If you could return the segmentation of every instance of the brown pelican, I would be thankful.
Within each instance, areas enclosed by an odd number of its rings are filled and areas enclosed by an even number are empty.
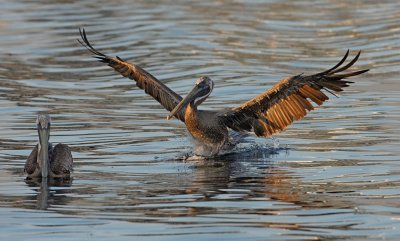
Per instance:
[[[135,80],[137,86],[142,89],[156,100],[166,109],[171,112],[167,119],[174,117],[184,122],[189,132],[196,142],[201,144],[203,149],[194,154],[209,155],[215,155],[227,144],[232,140],[229,134],[229,129],[238,132],[253,132],[258,136],[267,137],[282,131],[296,120],[300,120],[310,111],[314,109],[311,101],[319,105],[330,98],[322,90],[326,91],[336,96],[334,92],[340,92],[352,82],[344,80],[345,78],[355,76],[368,71],[368,69],[346,73],[341,73],[353,65],[359,58],[360,52],[347,64],[342,66],[349,54],[349,49],[340,62],[328,70],[312,75],[297,75],[283,79],[269,89],[252,99],[235,108],[218,111],[199,110],[198,106],[209,96],[213,89],[215,83],[208,77],[202,77],[197,80],[193,89],[184,99],[142,68],[137,65],[129,63],[117,56],[113,58],[98,51],[89,43],[84,28],[80,32],[82,40],[77,40],[93,54],[99,61],[107,64],[123,76]]]
[[[28,174],[28,178],[32,178],[41,177],[45,178],[49,177],[54,178],[64,178],[69,177],[72,170],[73,164],[73,160],[70,149],[67,145],[63,144],[58,144],[53,148],[51,143],[49,142],[51,121],[49,114],[38,114],[36,122],[39,137],[39,141],[30,154],[25,164],[25,168],[24,171]]]

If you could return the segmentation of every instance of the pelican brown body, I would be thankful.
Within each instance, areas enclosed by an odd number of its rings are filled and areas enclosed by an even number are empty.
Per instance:
[[[39,114],[36,121],[39,137],[39,141],[30,154],[25,164],[24,172],[28,174],[28,178],[37,178],[41,177],[48,178],[46,177],[55,178],[64,178],[69,177],[73,167],[73,160],[71,152],[68,146],[64,144],[59,143],[53,148],[52,144],[49,142],[51,122],[50,116],[47,114]]]
[[[346,73],[340,73],[351,67],[359,58],[360,52],[347,64],[342,66],[348,56],[349,50],[340,62],[331,69],[312,75],[298,75],[281,80],[270,89],[250,100],[235,108],[218,111],[198,110],[198,106],[209,96],[213,89],[215,83],[208,77],[202,77],[197,80],[193,89],[184,99],[143,69],[136,65],[127,62],[117,56],[116,58],[110,57],[96,50],[89,42],[84,29],[79,31],[83,41],[77,40],[90,51],[102,62],[106,63],[122,75],[136,81],[136,85],[154,98],[166,109],[171,112],[167,118],[175,117],[185,123],[189,132],[195,140],[208,150],[195,154],[210,155],[215,155],[227,144],[231,141],[229,129],[238,132],[253,132],[258,136],[267,137],[282,131],[296,120],[300,120],[310,111],[314,109],[311,101],[319,105],[330,98],[322,90],[336,95],[332,92],[340,92],[352,82],[343,79],[367,72],[367,69]]]

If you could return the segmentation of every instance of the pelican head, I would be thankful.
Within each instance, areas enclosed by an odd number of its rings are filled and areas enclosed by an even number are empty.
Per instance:
[[[50,134],[51,119],[49,115],[46,113],[40,113],[42,114],[38,114],[36,122],[39,138],[38,153],[37,158],[37,162],[41,170],[42,179],[43,178],[47,178],[48,174],[49,164],[49,155],[48,150]]]
[[[175,108],[171,111],[170,115],[167,116],[167,120],[171,118],[179,111],[184,107],[185,107],[190,103],[193,107],[197,107],[199,105],[209,96],[213,89],[214,85],[213,81],[208,77],[207,76],[203,76],[196,80],[195,86],[193,88],[185,98],[179,102]]]

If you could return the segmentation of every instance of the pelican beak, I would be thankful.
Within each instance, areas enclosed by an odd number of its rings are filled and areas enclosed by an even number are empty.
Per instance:
[[[49,162],[48,147],[49,143],[50,131],[49,127],[42,127],[39,123],[38,128],[39,142],[38,159],[38,163],[40,167],[42,176],[42,178],[47,178],[48,176]]]
[[[179,112],[182,108],[187,106],[194,98],[198,93],[200,89],[197,84],[196,84],[187,96],[182,100],[176,106],[170,113],[167,117],[167,121],[168,120],[175,116],[177,112]]]

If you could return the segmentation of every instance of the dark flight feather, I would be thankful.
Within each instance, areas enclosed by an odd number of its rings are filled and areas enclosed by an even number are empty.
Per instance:
[[[221,122],[230,128],[237,131],[254,131],[257,136],[262,136],[266,137],[280,132],[295,121],[301,119],[310,111],[314,109],[312,102],[321,105],[330,98],[321,90],[325,90],[329,93],[340,92],[352,82],[343,79],[354,76],[367,72],[368,69],[342,74],[337,74],[348,69],[358,60],[360,53],[359,51],[355,58],[346,65],[342,66],[348,56],[349,52],[348,50],[341,61],[332,68],[316,74],[307,76],[299,75],[284,79],[279,82],[267,91],[235,108],[219,115]]]
[[[78,39],[78,42],[86,48],[92,53],[93,53],[95,58],[99,59],[99,61],[107,64],[123,76],[136,81],[137,86],[142,89],[156,100],[168,111],[172,111],[177,104],[182,100],[182,97],[173,91],[149,73],[140,67],[134,64],[129,63],[117,56],[114,58],[106,55],[96,50],[88,40],[84,29],[80,29],[80,33],[82,40]],[[176,113],[175,117],[184,122],[184,113],[185,107],[182,110]]]

